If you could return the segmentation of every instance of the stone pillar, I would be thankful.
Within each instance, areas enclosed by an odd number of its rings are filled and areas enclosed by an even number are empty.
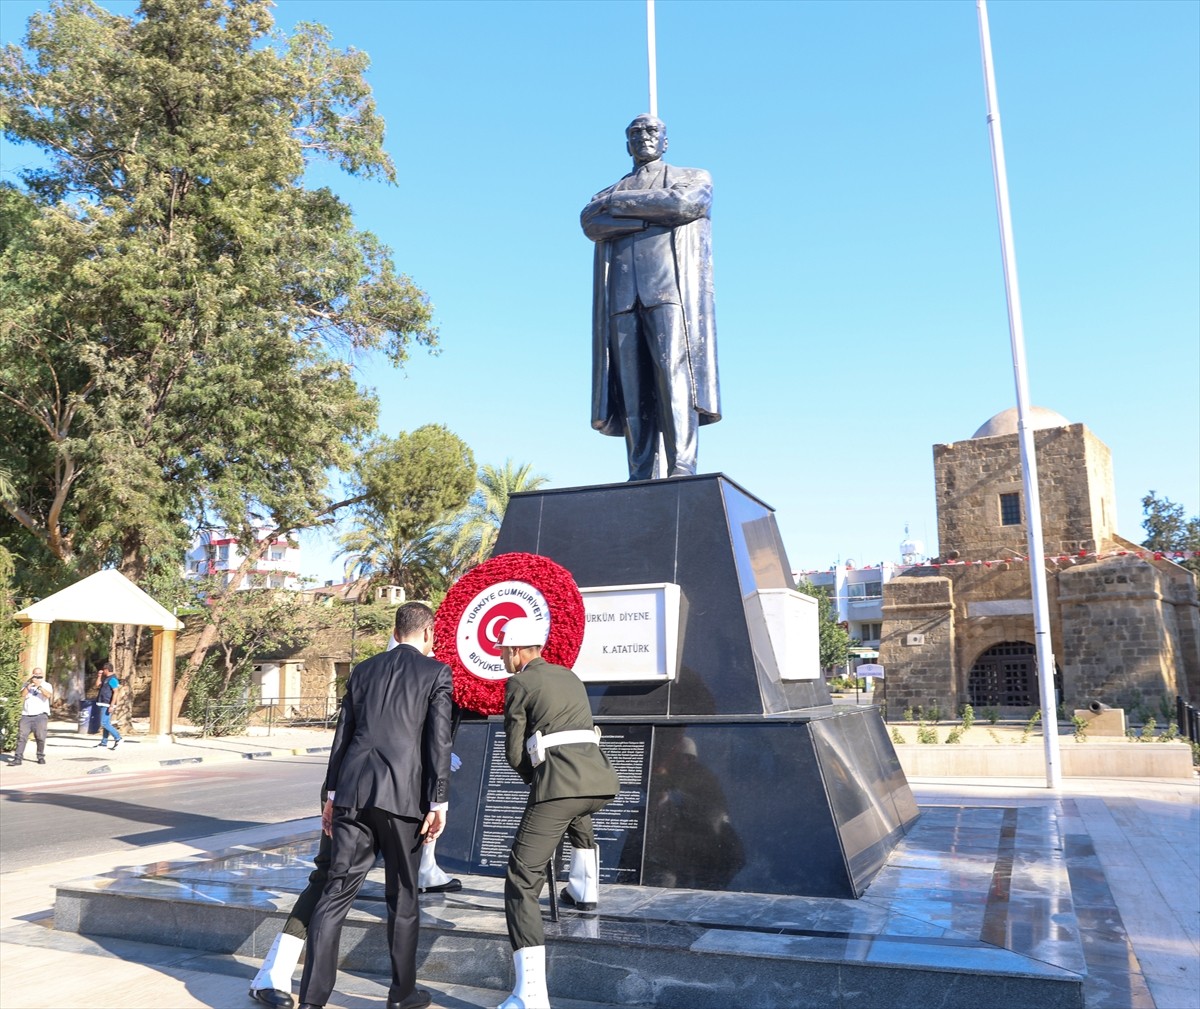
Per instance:
[[[176,630],[156,629],[153,636],[152,653],[152,675],[150,695],[150,736],[163,740],[168,738],[173,730],[172,707],[174,680]]]
[[[29,676],[34,668],[40,667],[45,671],[47,666],[48,656],[48,641],[50,624],[46,622],[31,621],[23,626],[22,631],[25,642],[22,652],[21,659],[22,670],[25,677]]]

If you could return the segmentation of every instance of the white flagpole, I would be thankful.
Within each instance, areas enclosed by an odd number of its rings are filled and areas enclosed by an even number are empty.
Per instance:
[[[1046,769],[1047,788],[1058,788],[1061,783],[1061,773],[1054,680],[1054,660],[1051,639],[1044,557],[1044,546],[1034,436],[1028,422],[1029,398],[1023,328],[1001,127],[996,94],[986,0],[977,0],[977,4],[997,207],[1000,229],[1011,346],[1017,399],[1018,431],[1026,511],[1028,560],[1033,598],[1035,642],[1039,681]]]
[[[647,40],[649,95],[649,114],[657,118],[656,44],[654,0],[646,0],[647,18]]]

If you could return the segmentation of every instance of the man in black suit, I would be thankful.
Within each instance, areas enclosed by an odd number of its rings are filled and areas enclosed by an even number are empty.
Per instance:
[[[449,667],[429,657],[433,646],[433,612],[422,603],[406,603],[397,610],[394,635],[401,647],[374,656],[355,667],[346,692],[331,751],[325,786],[329,794],[322,813],[323,829],[331,836],[332,848],[328,881],[309,924],[307,958],[300,986],[301,1009],[318,1009],[327,1001],[335,982],[341,924],[379,851],[383,854],[392,972],[387,1009],[418,1009],[431,1003],[429,992],[415,988],[419,910],[417,896],[421,844],[434,841],[445,829],[450,768],[452,675]]]

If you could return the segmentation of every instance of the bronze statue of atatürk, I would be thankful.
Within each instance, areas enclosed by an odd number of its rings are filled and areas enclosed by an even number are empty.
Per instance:
[[[594,196],[581,214],[582,230],[596,243],[593,312],[593,427],[605,434],[626,437],[630,480],[648,479],[657,475],[684,476],[696,473],[698,426],[720,420],[711,252],[711,177],[705,170],[670,166],[661,160],[668,146],[665,124],[652,115],[639,115],[626,129],[627,148],[635,163],[632,172]]]

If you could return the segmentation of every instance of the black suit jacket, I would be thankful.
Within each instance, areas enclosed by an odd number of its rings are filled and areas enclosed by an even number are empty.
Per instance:
[[[329,760],[325,788],[336,793],[335,806],[353,809],[372,807],[414,819],[423,818],[432,802],[447,802],[450,769],[452,673],[447,665],[425,656],[413,646],[403,645],[391,651],[378,654],[354,667],[343,701]]]

